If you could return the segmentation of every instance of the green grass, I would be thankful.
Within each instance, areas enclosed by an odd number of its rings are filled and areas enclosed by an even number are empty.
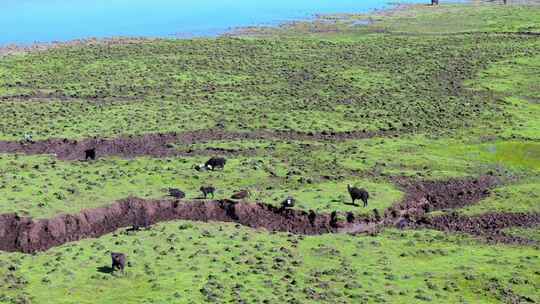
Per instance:
[[[479,140],[442,138],[435,139],[422,136],[383,139],[379,138],[366,140],[352,141],[338,145],[338,160],[343,167],[355,170],[370,171],[389,176],[413,176],[438,179],[486,174],[491,171],[509,170],[513,174],[537,175],[540,167],[539,157],[540,145],[534,142],[508,141],[492,141],[485,143],[478,143]]]
[[[540,171],[540,143],[507,142],[501,142],[503,143],[489,144],[487,146],[487,150],[492,154],[490,158],[495,160],[496,162],[504,164],[508,166],[517,167],[533,170]]]
[[[192,167],[203,162],[209,157],[158,158],[142,157],[126,160],[113,157],[103,158],[91,163],[78,161],[59,161],[50,156],[1,155],[0,160],[1,171],[0,192],[0,212],[15,212],[36,217],[49,217],[59,213],[75,213],[84,208],[92,208],[108,204],[116,200],[132,195],[144,198],[160,198],[166,196],[166,187],[177,187],[186,192],[189,199],[200,197],[199,187],[203,185],[214,185],[218,190],[216,198],[229,198],[236,190],[249,189],[253,200],[279,205],[284,198],[291,195],[299,201],[296,208],[304,210],[315,210],[323,212],[340,211],[352,211],[356,213],[370,213],[374,207],[382,211],[401,200],[403,194],[387,180],[387,176],[409,176],[419,178],[436,179],[475,176],[492,172],[498,172],[509,178],[519,177],[523,179],[516,191],[499,190],[504,199],[497,197],[472,207],[473,212],[486,212],[490,210],[536,210],[537,201],[533,195],[538,187],[539,162],[537,155],[539,144],[503,141],[478,144],[472,144],[464,140],[432,139],[420,136],[395,139],[372,139],[329,144],[297,141],[288,143],[268,140],[221,141],[186,145],[175,145],[180,151],[203,150],[207,148],[254,149],[252,156],[228,157],[229,161],[224,171],[197,172]],[[351,202],[345,186],[349,183],[368,189],[371,197],[369,209],[346,205]],[[517,185],[508,185],[509,189],[514,189]]]
[[[479,86],[485,89],[504,94],[508,94],[514,96],[521,97],[534,103],[540,102],[540,84],[538,84],[539,75],[535,72],[540,68],[540,56],[521,57],[496,64],[481,72],[477,80]]]
[[[272,202],[282,202],[286,196],[292,195],[298,202],[296,208],[306,210],[313,209],[313,210],[326,212],[335,210],[346,212],[352,212],[356,214],[372,214],[372,209],[378,209],[381,215],[384,210],[399,202],[402,197],[402,193],[389,183],[373,181],[362,179],[351,180],[336,182],[324,182],[298,187],[291,188],[286,186],[275,189],[268,190],[259,194],[260,200],[270,196]],[[346,188],[348,183],[364,188],[369,189],[370,197],[368,208],[346,205],[352,202]],[[361,200],[355,203],[362,207]]]
[[[104,158],[92,163],[76,161],[70,162],[56,160],[48,156],[3,155],[0,159],[2,181],[0,183],[0,210],[38,217],[48,217],[62,212],[75,213],[84,208],[94,208],[131,195],[147,198],[158,198],[166,196],[165,187],[177,187],[187,192],[187,199],[197,198],[201,195],[198,190],[201,185],[214,185],[218,190],[216,198],[229,198],[236,190],[249,189],[252,194],[251,199],[277,205],[290,194],[298,200],[297,209],[327,212],[336,211],[352,211],[356,213],[369,213],[374,207],[382,211],[401,200],[403,194],[387,181],[387,176],[410,176],[419,178],[438,179],[473,176],[489,172],[501,172],[509,177],[522,176],[526,187],[518,191],[508,191],[501,189],[505,199],[494,199],[498,209],[505,207],[518,210],[533,209],[537,204],[532,194],[537,188],[538,161],[536,155],[538,145],[533,143],[501,142],[482,144],[470,144],[462,141],[443,139],[436,140],[423,137],[400,139],[376,139],[329,144],[304,142],[250,141],[218,142],[178,146],[179,150],[203,150],[207,148],[256,149],[253,156],[228,157],[229,161],[224,171],[208,172],[196,172],[193,166],[204,162],[208,157],[191,157],[162,159],[143,157],[127,160],[115,158]],[[371,193],[370,208],[366,209],[347,205],[350,201],[346,188],[348,182],[367,189]],[[487,212],[495,206],[487,202],[474,207]],[[363,173],[370,173],[372,177],[362,177]],[[518,201],[509,205],[506,200]]]
[[[345,235],[330,235],[315,237],[288,236],[284,234],[269,234],[227,224],[193,224],[186,222],[159,224],[150,230],[127,235],[121,232],[103,237],[98,240],[85,240],[35,255],[5,254],[0,257],[3,300],[7,302],[10,297],[30,300],[36,303],[136,303],[180,303],[225,302],[241,299],[252,304],[266,300],[272,303],[339,303],[388,302],[397,303],[446,302],[492,303],[509,301],[513,297],[525,296],[538,302],[539,273],[530,270],[540,267],[538,251],[531,248],[481,245],[466,238],[431,231],[407,232],[388,231],[376,237],[353,237]],[[130,263],[125,275],[101,273],[97,269],[110,267],[109,251],[126,252]],[[17,271],[8,271],[11,266]]]
[[[539,242],[540,242],[540,228],[536,227],[532,228],[509,228],[504,230],[505,233],[516,236]]]
[[[395,187],[383,180],[366,180],[347,175],[347,180],[336,182],[325,181],[321,176],[327,169],[332,167],[332,161],[317,157],[317,151],[307,154],[300,154],[297,147],[282,143],[274,153],[263,156],[229,158],[226,168],[222,171],[197,172],[193,166],[204,162],[207,158],[193,157],[178,159],[139,158],[128,160],[113,158],[104,158],[92,163],[76,161],[72,162],[58,161],[46,156],[23,156],[3,155],[0,159],[2,180],[0,184],[0,213],[15,212],[36,217],[50,217],[59,213],[75,213],[85,208],[94,208],[131,195],[146,198],[160,198],[167,195],[166,187],[178,187],[187,193],[187,200],[200,197],[199,187],[203,185],[214,185],[217,189],[216,198],[229,198],[236,190],[249,189],[252,194],[251,200],[263,201],[270,204],[277,205],[290,194],[299,200],[298,209],[308,210],[312,209],[324,212],[339,211],[354,211],[358,213],[368,213],[375,207],[381,211],[399,201],[401,194]],[[344,202],[350,202],[346,187],[347,183],[357,184],[369,189],[372,194],[370,210],[347,205]],[[335,175],[344,170],[334,167]],[[249,147],[252,143],[246,141],[243,147]]]
[[[540,212],[540,196],[538,190],[538,180],[532,180],[528,182],[525,181],[518,184],[505,186],[496,188],[490,195],[489,197],[473,205],[460,209],[459,211],[468,215],[474,215],[492,212]]]
[[[537,5],[511,5],[507,6],[497,5],[473,4],[466,5],[460,4],[445,4],[433,7],[424,5],[418,5],[410,9],[399,11],[389,16],[380,18],[380,22],[374,24],[373,27],[386,29],[392,32],[426,33],[433,33],[437,34],[467,32],[540,32],[540,7]]]
[[[232,130],[272,129],[305,131],[392,130],[407,132],[444,132],[474,126],[512,124],[500,111],[502,104],[454,85],[474,77],[491,62],[526,54],[540,48],[538,41],[505,36],[495,41],[487,36],[424,37],[395,37],[381,35],[367,37],[357,42],[330,42],[322,40],[296,38],[284,39],[206,39],[169,41],[165,40],[110,46],[100,44],[52,49],[44,52],[0,58],[0,94],[8,101],[0,103],[0,139],[20,139],[25,132],[31,132],[35,138],[105,136],[200,129],[213,126],[219,122]],[[13,96],[12,90],[31,91],[22,97]],[[16,101],[21,98],[39,98],[31,103]],[[49,98],[44,92],[53,92]]]
[[[443,3],[437,6],[425,4],[410,5],[390,11],[386,11],[376,14],[339,14],[319,16],[314,20],[285,23],[278,27],[252,27],[239,30],[236,36],[263,37],[271,37],[275,36],[286,37],[310,37],[316,39],[324,39],[334,41],[356,41],[363,40],[368,36],[381,32],[396,34],[419,35],[441,35],[477,32],[496,33],[531,32],[536,33],[540,32],[540,7],[536,1],[529,1],[528,5],[506,5],[492,4],[486,5],[486,1],[472,1],[468,3],[455,4]]]
[[[506,182],[477,204],[457,210],[465,216],[492,212],[540,212],[540,118],[540,39],[507,34],[458,34],[462,32],[538,31],[540,11],[537,6],[473,5],[414,6],[388,15],[371,15],[376,22],[368,26],[351,26],[351,22],[364,19],[365,15],[341,15],[252,33],[268,33],[267,37],[144,41],[120,45],[93,44],[57,48],[45,52],[0,57],[0,139],[18,140],[28,131],[37,139],[56,137],[80,138],[206,129],[219,124],[232,131],[274,130],[321,131],[393,131],[398,135],[340,142],[257,140],[216,141],[190,144],[171,143],[179,151],[225,148],[254,153],[249,156],[230,156],[223,172],[197,172],[191,168],[208,157],[136,158],[129,160],[106,156],[92,163],[60,161],[48,156],[0,155],[0,213],[12,212],[42,218],[101,206],[130,195],[153,199],[165,196],[164,188],[177,187],[185,191],[188,199],[197,198],[200,185],[213,184],[218,190],[215,198],[226,198],[239,189],[250,189],[253,200],[278,205],[288,194],[297,198],[297,209],[323,212],[348,211],[367,214],[375,208],[381,211],[402,199],[404,193],[388,180],[394,175],[433,180],[497,173]],[[207,302],[286,303],[500,303],[540,302],[540,256],[537,246],[488,245],[461,235],[421,230],[401,232],[389,229],[374,237],[339,234],[307,237],[259,231],[229,224],[178,222],[157,224],[149,230],[127,235],[123,230],[97,239],[83,240],[33,255],[0,253],[0,303],[203,303]],[[350,207],[346,186],[348,182],[367,189],[371,193],[370,208]],[[109,251],[126,252],[130,263],[125,276],[102,272],[110,262]],[[504,230],[516,235],[538,240],[538,228]]]
[[[512,118],[516,122],[511,126],[497,128],[498,133],[506,137],[514,137],[519,136],[534,139],[540,139],[540,121],[536,118],[540,116],[540,76],[537,72],[540,67],[540,57],[537,52],[533,52],[530,56],[524,57],[520,57],[490,65],[490,67],[482,72],[473,80],[467,83],[476,90],[487,92],[504,103],[504,109]]]

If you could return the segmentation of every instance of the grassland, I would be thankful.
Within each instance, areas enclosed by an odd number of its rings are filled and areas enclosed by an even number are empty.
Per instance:
[[[446,37],[410,37],[366,36],[359,41],[347,43],[310,39],[278,39],[258,40],[234,39],[163,41],[109,46],[105,45],[77,46],[54,49],[47,52],[8,57],[0,62],[0,96],[8,100],[0,108],[3,119],[0,126],[0,139],[20,139],[25,132],[33,133],[36,138],[61,137],[115,136],[123,133],[138,134],[151,132],[182,131],[209,127],[220,123],[230,130],[279,129],[322,131],[372,130],[376,131],[393,130],[400,132],[448,132],[465,127],[482,126],[496,127],[512,121],[498,111],[502,106],[495,100],[489,101],[481,94],[464,89],[461,81],[473,78],[493,61],[523,56],[538,50],[539,40],[525,37],[504,36],[494,40],[487,35]]]
[[[423,180],[440,180],[494,174],[502,181],[482,202],[456,210],[440,210],[431,215],[457,212],[462,215],[478,215],[495,212],[540,213],[540,37],[519,32],[539,32],[540,10],[537,6],[503,5],[466,5],[416,6],[382,15],[354,15],[325,17],[325,21],[301,22],[279,28],[250,30],[251,37],[207,39],[139,41],[121,44],[72,45],[39,52],[0,57],[0,140],[20,140],[28,132],[37,140],[55,137],[74,139],[209,129],[217,126],[229,131],[292,130],[303,132],[341,132],[362,130],[375,132],[372,138],[345,140],[230,140],[188,144],[171,142],[170,147],[180,152],[220,148],[240,151],[230,156],[223,172],[197,171],[192,168],[209,158],[204,152],[180,157],[138,157],[130,159],[109,156],[91,162],[58,160],[54,155],[0,154],[0,214],[11,212],[41,218],[102,206],[130,195],[146,198],[164,197],[166,187],[181,188],[190,200],[199,197],[198,187],[212,183],[218,190],[215,198],[226,198],[239,189],[250,189],[253,200],[278,205],[289,194],[299,200],[295,208],[322,212],[343,211],[370,215],[375,208],[381,212],[402,200],[406,193],[393,182],[397,176]],[[424,230],[384,230],[376,236],[339,234],[335,235],[306,236],[258,231],[230,224],[170,222],[137,232],[120,231],[96,239],[79,241],[33,255],[0,253],[0,303],[425,303],[501,303],[540,302],[540,255],[537,246],[491,245],[467,236]],[[367,188],[371,195],[369,209],[348,205],[347,183]],[[110,251],[127,253],[129,264],[125,274],[110,273]],[[538,227],[508,229],[503,232],[538,241]],[[352,25],[356,21],[369,19],[374,22],[364,26]]]
[[[155,225],[151,230],[130,234],[122,231],[96,240],[87,240],[57,248],[37,256],[10,254],[2,255],[2,278],[5,291],[4,300],[29,301],[37,303],[112,303],[116,302],[151,303],[199,303],[208,302],[283,303],[370,303],[374,302],[401,303],[445,302],[450,303],[489,303],[531,300],[538,301],[538,272],[530,271],[539,264],[538,251],[532,248],[520,248],[481,245],[470,239],[431,231],[409,232],[388,231],[376,237],[352,238],[346,235],[307,237],[282,234],[268,234],[226,224],[214,225],[181,223]],[[108,273],[109,253],[110,248],[127,253],[131,262],[124,275]]]

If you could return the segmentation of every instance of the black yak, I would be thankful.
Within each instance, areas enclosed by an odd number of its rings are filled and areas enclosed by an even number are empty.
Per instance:
[[[296,201],[293,197],[289,196],[285,199],[285,200],[281,202],[281,209],[291,208],[295,206]]]
[[[177,199],[181,199],[185,197],[185,193],[182,191],[178,189],[174,188],[168,188],[169,196],[173,197]]]
[[[409,224],[409,222],[407,218],[402,217],[397,221],[395,225],[396,227],[397,228],[402,230],[407,228]]]
[[[113,272],[117,269],[122,271],[123,273],[124,271],[126,260],[126,255],[122,253],[118,253],[112,252],[111,255],[112,263],[112,267],[111,267]]]
[[[85,160],[95,160],[96,158],[96,149],[94,148],[90,149],[88,149],[84,151],[85,153]]]
[[[367,207],[368,205],[369,193],[364,189],[353,187],[349,184],[347,187],[352,200],[352,203],[355,204],[355,200],[359,200],[358,199],[362,200],[364,205],[362,206]]]
[[[205,168],[213,171],[214,170],[217,168],[224,169],[224,167],[226,163],[226,159],[222,157],[212,157],[204,164]]]
[[[199,190],[203,193],[205,199],[207,198],[208,194],[211,194],[212,198],[214,198],[215,187],[211,186],[201,186]]]
[[[331,227],[336,228],[338,227],[338,219],[337,212],[333,210],[330,216],[330,221],[329,223]]]
[[[354,214],[351,212],[347,212],[347,221],[348,223],[352,223],[354,222],[355,218]]]
[[[314,226],[315,224],[315,222],[317,215],[313,210],[309,210],[308,219],[311,225]]]

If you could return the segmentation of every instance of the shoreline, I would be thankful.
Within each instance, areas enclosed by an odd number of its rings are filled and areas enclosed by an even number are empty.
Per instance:
[[[405,10],[415,6],[425,4],[411,3],[390,3],[387,8],[381,9],[374,9],[366,13],[347,13],[325,14],[315,14],[308,18],[289,21],[279,22],[274,25],[259,25],[231,27],[226,29],[220,34],[209,36],[192,36],[186,35],[187,37],[174,36],[168,37],[141,37],[133,36],[106,37],[102,38],[92,37],[63,41],[39,42],[26,45],[14,43],[5,45],[0,45],[0,58],[7,56],[35,52],[39,52],[61,47],[102,44],[111,45],[115,45],[146,42],[168,40],[216,39],[227,37],[238,37],[249,36],[255,29],[269,29],[278,30],[298,23],[307,22],[315,23],[324,20],[340,20],[339,16],[355,16],[364,15],[368,18],[380,16],[389,16],[397,12]]]
[[[0,58],[5,56],[12,55],[34,52],[46,51],[46,50],[63,47],[85,45],[95,45],[99,44],[114,45],[147,42],[158,40],[162,40],[165,38],[123,37],[95,38],[78,39],[66,41],[39,42],[28,45],[23,45],[11,44],[3,46],[0,46]]]

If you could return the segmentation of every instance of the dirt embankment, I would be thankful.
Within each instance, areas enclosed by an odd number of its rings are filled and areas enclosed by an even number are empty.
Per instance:
[[[499,184],[498,178],[491,176],[483,176],[478,178],[464,179],[451,179],[443,181],[413,181],[405,179],[396,179],[396,183],[402,187],[404,187],[407,194],[404,200],[397,205],[397,209],[411,211],[415,209],[426,212],[437,210],[461,208],[475,203],[487,197],[490,193],[490,189]]]
[[[389,136],[393,133],[381,132],[370,132],[354,131],[338,133],[334,132],[306,133],[294,131],[276,131],[264,130],[248,132],[234,132],[217,128],[212,129],[174,133],[147,134],[138,136],[124,136],[112,139],[90,138],[81,140],[59,139],[51,139],[36,141],[32,143],[15,141],[0,141],[0,153],[21,153],[30,155],[47,154],[53,154],[63,160],[82,160],[85,155],[84,151],[88,149],[95,149],[98,157],[112,156],[129,157],[145,156],[164,157],[172,156],[217,154],[248,153],[254,153],[249,151],[218,149],[187,152],[176,150],[172,144],[182,145],[224,140],[228,141],[237,140],[302,140],[335,141],[354,139],[361,139],[379,136]]]
[[[443,231],[454,232],[458,232],[470,234],[482,237],[490,242],[499,243],[528,244],[536,242],[527,239],[514,236],[505,233],[501,230],[512,227],[535,227],[540,225],[540,213],[491,213],[474,216],[461,216],[455,213],[433,217],[426,226],[427,227]]]
[[[262,228],[272,231],[280,231],[298,234],[318,234],[338,232],[344,229],[358,232],[369,229],[370,217],[359,218],[354,222],[348,223],[332,221],[331,215],[325,214],[316,214],[312,217],[308,212],[293,210],[284,210],[268,205],[260,203],[240,203],[226,200],[218,201],[207,201],[185,202],[166,200],[159,200],[151,201],[135,198],[129,198],[118,202],[107,207],[85,210],[78,214],[70,215],[63,214],[50,219],[42,219],[36,220],[11,214],[0,215],[0,250],[30,253],[42,251],[73,241],[105,235],[123,227],[142,227],[164,221],[179,220],[234,222],[246,226],[254,228]]]
[[[104,235],[124,227],[142,227],[165,221],[178,220],[234,222],[248,227],[308,235],[328,233],[358,233],[375,232],[386,226],[403,225],[399,228],[427,228],[453,232],[461,232],[483,237],[489,241],[524,244],[534,242],[504,234],[501,229],[512,227],[532,227],[540,225],[540,214],[486,214],[473,217],[463,216],[453,212],[431,218],[427,212],[432,210],[457,208],[477,202],[489,194],[489,189],[497,185],[497,179],[493,177],[482,177],[475,179],[440,181],[424,181],[414,182],[400,178],[397,182],[406,188],[408,193],[402,202],[386,210],[383,216],[378,215],[350,217],[342,213],[334,217],[329,214],[318,214],[297,210],[282,210],[276,207],[261,203],[243,203],[226,200],[214,201],[200,201],[146,200],[135,198],[129,198],[117,202],[107,207],[84,210],[78,214],[68,215],[62,214],[50,219],[33,219],[10,214],[0,215],[0,250],[30,253],[42,251],[70,242]],[[338,219],[348,217],[347,221]]]
[[[461,215],[452,210],[476,203],[488,196],[491,189],[500,183],[497,178],[490,176],[485,176],[475,179],[453,179],[445,181],[426,181],[414,182],[404,179],[397,179],[397,183],[406,189],[407,194],[404,200],[394,207],[386,211],[385,224],[395,224],[404,219],[401,223],[405,226],[412,228],[428,228],[448,232],[460,232],[482,237],[490,242],[498,243],[529,244],[534,242],[530,240],[505,234],[502,230],[511,227],[534,227],[540,225],[540,213],[489,213],[476,216]],[[445,210],[450,212],[436,216],[429,216],[428,211]]]

